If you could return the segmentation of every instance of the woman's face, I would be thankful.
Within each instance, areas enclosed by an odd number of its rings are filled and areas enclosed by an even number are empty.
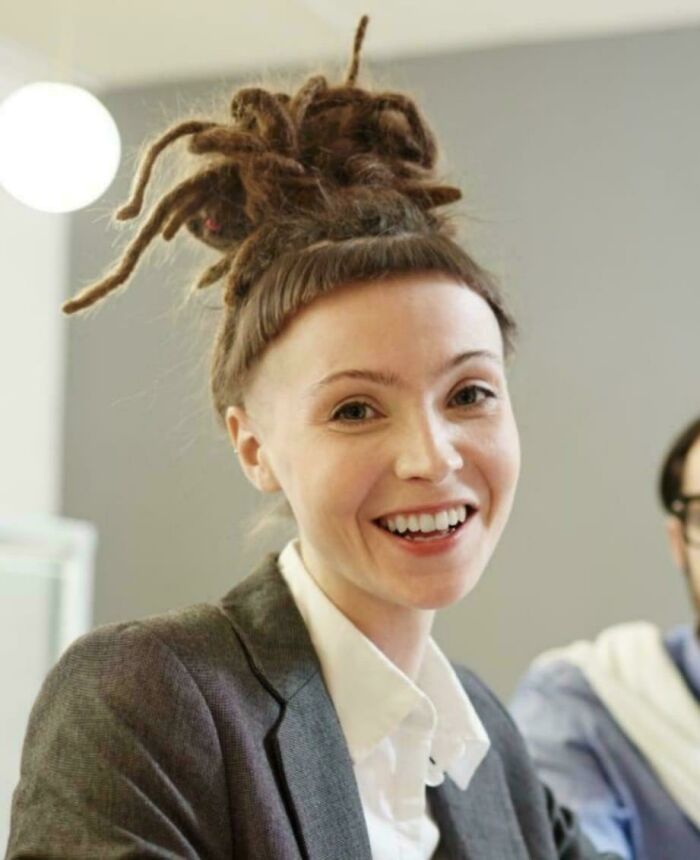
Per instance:
[[[345,286],[305,307],[265,352],[247,399],[247,412],[229,409],[229,428],[246,473],[261,490],[282,489],[296,517],[304,562],[321,587],[352,618],[363,605],[432,609],[454,603],[476,584],[497,543],[510,512],[519,471],[519,441],[504,374],[503,345],[496,318],[486,302],[473,291],[445,275],[429,273]],[[399,512],[418,516],[427,508],[443,510],[465,506],[466,520],[448,539],[418,541],[390,534],[377,519]],[[425,527],[444,529],[447,521],[442,517]]]

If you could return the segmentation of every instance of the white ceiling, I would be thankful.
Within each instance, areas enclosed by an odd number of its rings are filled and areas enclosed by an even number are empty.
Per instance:
[[[21,55],[49,62],[52,76],[91,84],[95,89],[109,89],[184,78],[258,73],[289,64],[313,65],[320,61],[344,61],[349,53],[353,32],[362,13],[371,15],[363,56],[368,60],[508,43],[518,43],[700,24],[700,0],[198,0],[148,0],[113,2],[102,0],[39,0],[20,2],[5,0],[0,11],[0,64]]]

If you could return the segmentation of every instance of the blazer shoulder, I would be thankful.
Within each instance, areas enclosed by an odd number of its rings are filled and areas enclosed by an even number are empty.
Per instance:
[[[116,857],[118,847],[132,856],[230,857],[227,782],[221,738],[205,676],[197,676],[197,660],[216,658],[223,633],[215,612],[207,607],[193,607],[141,620],[102,625],[73,642],[46,677],[30,714],[23,748],[20,781],[14,794],[9,857],[41,856]],[[207,847],[199,855],[194,847],[197,843]]]
[[[82,685],[92,682],[99,685],[119,679],[124,683],[144,681],[156,671],[164,672],[163,682],[183,674],[188,676],[201,688],[201,677],[210,676],[217,666],[226,665],[230,673],[247,666],[243,650],[233,629],[221,609],[215,604],[202,603],[137,619],[101,625],[76,639],[64,652],[49,673],[44,686],[54,687],[79,679]]]
[[[132,623],[132,629],[135,625],[143,637],[157,639],[192,670],[201,666],[202,661],[210,662],[223,654],[230,660],[232,655],[241,653],[240,644],[232,626],[220,605],[209,603],[201,603],[147,617]]]

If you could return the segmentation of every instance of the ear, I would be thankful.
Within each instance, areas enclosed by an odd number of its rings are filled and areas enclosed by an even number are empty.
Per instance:
[[[281,489],[273,470],[264,441],[260,432],[244,409],[236,406],[228,406],[225,417],[228,434],[244,473],[250,482],[260,491],[270,493]]]
[[[683,536],[683,530],[681,521],[678,517],[672,516],[666,516],[666,531],[672,556],[675,564],[680,570],[685,571],[687,566],[687,557],[686,548]]]

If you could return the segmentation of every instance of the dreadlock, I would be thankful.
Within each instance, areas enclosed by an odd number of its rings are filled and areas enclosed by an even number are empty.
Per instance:
[[[220,251],[220,257],[199,276],[194,287],[201,290],[225,279],[224,310],[213,356],[211,385],[216,409],[222,419],[227,405],[241,403],[249,374],[264,349],[294,312],[317,297],[345,283],[413,271],[440,271],[454,276],[484,297],[496,315],[508,349],[515,327],[490,276],[453,240],[455,230],[448,217],[433,210],[461,199],[461,191],[434,178],[438,147],[431,130],[410,96],[394,92],[371,92],[357,86],[360,54],[369,18],[365,14],[357,27],[348,69],[343,84],[331,87],[324,75],[312,75],[292,94],[246,86],[232,97],[228,124],[192,118],[173,126],[150,144],[136,173],[130,198],[115,214],[120,222],[140,215],[154,165],[163,151],[181,138],[188,138],[188,148],[200,165],[159,199],[110,274],[64,303],[63,309],[68,315],[91,306],[128,281],[147,247],[157,235],[170,242],[184,226],[199,241]]]

